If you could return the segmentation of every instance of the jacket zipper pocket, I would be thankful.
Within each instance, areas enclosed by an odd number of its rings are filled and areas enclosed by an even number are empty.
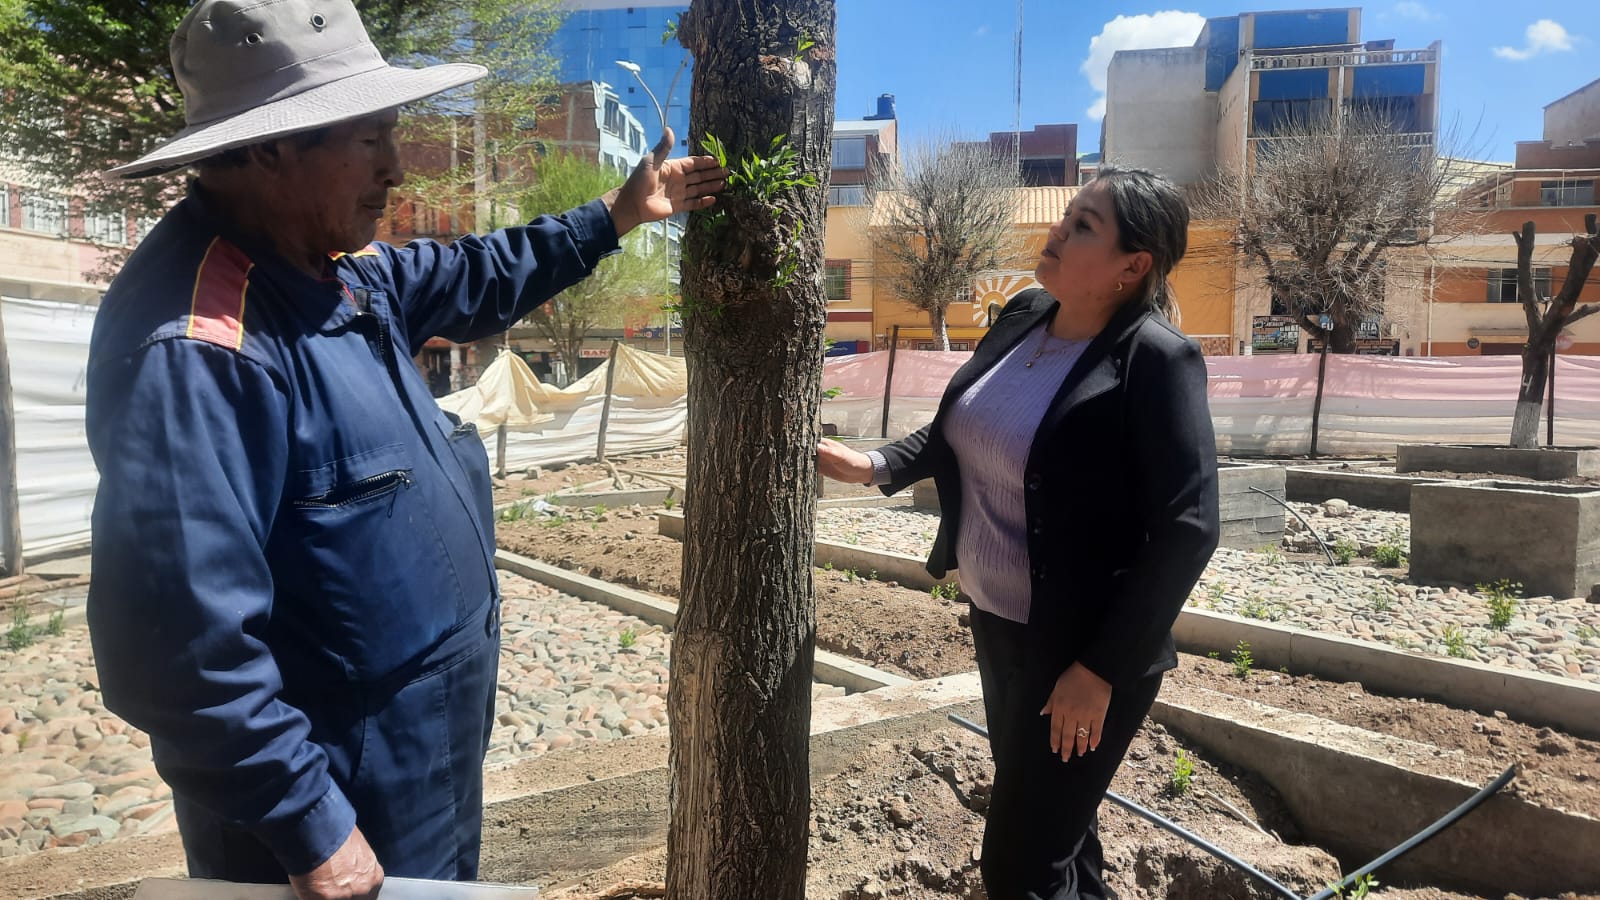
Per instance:
[[[402,485],[409,487],[413,482],[410,469],[381,473],[311,498],[294,500],[294,506],[298,508],[321,509],[332,509],[356,504],[398,489]]]

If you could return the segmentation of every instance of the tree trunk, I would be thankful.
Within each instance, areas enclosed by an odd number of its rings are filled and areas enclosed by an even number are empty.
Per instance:
[[[947,308],[943,306],[935,306],[929,310],[930,321],[933,341],[937,349],[943,351],[950,351],[950,345],[948,335]]]
[[[667,891],[672,900],[800,900],[804,897],[809,825],[809,725],[815,627],[812,552],[825,304],[821,275],[825,185],[829,171],[835,83],[834,0],[697,0],[680,20],[679,38],[695,57],[690,146],[713,134],[722,141],[731,160],[770,155],[774,138],[783,134],[799,155],[799,169],[819,179],[814,187],[783,189],[772,204],[732,185],[712,210],[693,214],[684,244],[685,348],[689,363],[687,496],[681,598],[674,637],[668,702],[672,725]],[[779,277],[793,263],[792,277]]]
[[[1318,374],[1311,427],[1309,454],[1310,458],[1314,459],[1318,458],[1318,449],[1320,422],[1320,415],[1324,396],[1325,376],[1329,353],[1334,344],[1327,332],[1322,334],[1322,347],[1319,360]]]
[[[1544,403],[1552,346],[1544,341],[1530,340],[1524,347],[1522,354],[1522,373],[1514,416],[1510,446],[1515,448],[1532,449],[1538,447],[1538,431]]]

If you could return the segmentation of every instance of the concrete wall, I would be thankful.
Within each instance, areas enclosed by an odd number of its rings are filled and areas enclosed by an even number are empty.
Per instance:
[[[1544,107],[1543,140],[1563,144],[1573,140],[1582,141],[1600,134],[1600,80],[1597,80]]]
[[[1219,463],[1219,501],[1221,525],[1221,546],[1239,549],[1253,549],[1266,545],[1277,546],[1284,534],[1286,513],[1282,506],[1270,498],[1285,499],[1285,471],[1281,466],[1229,463]],[[1253,489],[1267,492],[1272,497],[1264,496]]]
[[[1344,499],[1356,507],[1409,513],[1411,506],[1411,489],[1415,484],[1432,482],[1432,479],[1374,473],[1363,473],[1359,469],[1345,470],[1332,467],[1289,468],[1286,472],[1286,493],[1289,500],[1297,502],[1319,503],[1331,499]]]
[[[1417,583],[1489,583],[1503,578],[1522,583],[1526,595],[1550,595],[1561,599],[1587,596],[1600,579],[1600,490],[1578,486],[1529,484],[1514,482],[1421,483],[1412,489],[1410,578]]]
[[[1397,473],[1425,471],[1443,471],[1474,474],[1481,473],[1518,476],[1546,481],[1555,481],[1578,475],[1600,475],[1600,450],[1562,449],[1517,449],[1508,447],[1434,444],[1397,446]]]
[[[1107,110],[1103,148],[1106,161],[1150,168],[1186,185],[1198,182],[1211,175],[1212,161],[1208,148],[1214,144],[1217,118],[1215,96],[1205,92],[1206,48],[1169,48],[1152,50],[1122,51],[1114,54],[1107,73]]]
[[[1216,170],[1241,171],[1246,162],[1246,141],[1251,113],[1250,106],[1251,74],[1249,70],[1249,54],[1247,53],[1216,96],[1216,122],[1213,132],[1213,164]]]

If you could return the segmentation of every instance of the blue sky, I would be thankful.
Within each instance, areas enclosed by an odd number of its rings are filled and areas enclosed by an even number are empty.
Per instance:
[[[1516,141],[1541,139],[1543,106],[1600,77],[1600,26],[1584,5],[1537,0],[1509,3],[1480,0],[1387,0],[1362,6],[1362,39],[1394,38],[1399,49],[1419,48],[1439,39],[1445,48],[1441,66],[1442,127],[1457,119],[1468,149],[1478,158],[1511,161]],[[854,119],[872,113],[879,93],[896,94],[903,143],[945,131],[972,137],[1013,127],[1015,0],[838,0],[838,117]],[[1270,9],[1312,8],[1321,4],[1263,6],[1208,2],[1128,3],[1075,0],[1024,0],[1023,30],[1022,128],[1042,123],[1077,122],[1080,153],[1098,149],[1099,119],[1090,113],[1102,95],[1085,70],[1094,41],[1103,84],[1103,63],[1112,48],[1190,45],[1203,18]]]

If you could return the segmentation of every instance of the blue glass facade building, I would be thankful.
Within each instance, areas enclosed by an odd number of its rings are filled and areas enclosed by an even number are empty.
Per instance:
[[[663,43],[663,32],[687,10],[688,3],[651,0],[629,4],[603,0],[567,0],[563,4],[567,17],[551,44],[560,61],[559,77],[562,82],[597,81],[609,84],[647,130],[652,145],[661,124],[649,95],[632,74],[617,64],[617,60],[631,61],[641,67],[640,76],[666,108],[666,118],[678,140],[673,156],[682,156],[688,152],[690,65],[685,65],[670,99],[667,94],[687,52],[673,39]]]

